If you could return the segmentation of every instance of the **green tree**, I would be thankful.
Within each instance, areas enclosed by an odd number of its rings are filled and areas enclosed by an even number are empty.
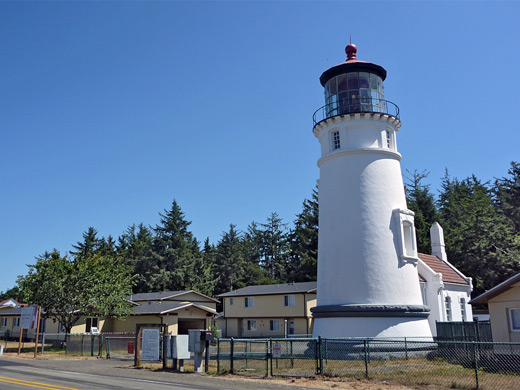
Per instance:
[[[439,199],[439,212],[441,223],[445,231],[446,249],[449,261],[467,275],[473,277],[474,283],[473,295],[477,295],[494,286],[519,271],[520,258],[518,248],[514,241],[513,229],[500,210],[494,207],[492,193],[489,187],[481,182],[474,176],[462,180],[452,179],[447,172],[442,183],[442,189]]]
[[[201,256],[197,240],[188,229],[191,222],[187,221],[178,203],[174,200],[170,210],[164,210],[165,214],[160,214],[160,224],[154,228],[155,235],[153,240],[152,255],[153,272],[150,277],[150,284],[153,291],[159,291],[191,289],[194,283],[191,273],[194,267],[197,257]]]
[[[260,264],[264,269],[273,282],[285,282],[287,277],[287,267],[289,255],[289,243],[286,230],[287,226],[275,211],[267,219],[266,224],[260,224],[261,228],[261,233]]]
[[[415,225],[417,239],[418,251],[422,253],[431,253],[431,246],[430,229],[432,224],[438,220],[435,200],[433,195],[430,191],[430,185],[423,184],[423,180],[427,178],[429,173],[425,171],[419,173],[416,169],[413,173],[408,171],[407,181],[405,187],[408,208],[415,213],[414,221]]]
[[[494,191],[497,206],[510,221],[513,224],[515,233],[520,240],[520,229],[520,163],[516,162],[511,162],[511,166],[508,172],[509,176],[495,180]]]
[[[96,229],[90,226],[83,234],[83,241],[77,241],[76,245],[72,245],[75,250],[69,253],[75,257],[88,257],[93,255],[99,251],[103,245],[103,239],[98,237],[98,233]]]
[[[23,295],[22,297],[22,292],[18,285],[16,285],[11,288],[6,290],[5,292],[1,291],[0,292],[0,301],[2,301],[8,299],[13,299],[19,302],[21,302]]]
[[[294,227],[290,232],[289,236],[290,246],[290,260],[288,272],[289,273],[288,280],[292,282],[316,281],[317,277],[318,242],[319,218],[318,194],[315,188],[312,193],[311,199],[304,199],[302,212],[297,215],[294,223]]]
[[[214,276],[212,270],[214,263],[215,263],[216,251],[215,247],[209,242],[209,238],[206,238],[201,254],[195,257],[195,259],[191,273],[191,286],[190,288],[203,294],[210,296],[212,296],[217,280]]]
[[[212,271],[217,278],[214,290],[214,295],[216,295],[236,289],[238,287],[243,287],[242,281],[245,275],[245,269],[246,263],[244,257],[244,244],[241,235],[236,229],[236,225],[230,224],[229,231],[223,232],[221,238],[217,244],[216,248],[215,259]]]
[[[135,224],[128,227],[124,233],[119,237],[117,249],[117,253],[124,258],[126,263],[132,268],[135,278],[134,293],[153,292],[153,287],[150,282],[152,278],[152,274],[155,270],[152,253],[153,236],[151,230],[141,223],[137,227]]]
[[[41,306],[44,312],[44,316],[58,321],[64,326],[67,333],[82,315],[89,316],[118,318],[128,315],[131,307],[126,299],[132,293],[132,279],[129,269],[119,257],[96,254],[86,257],[82,255],[72,260],[55,250],[38,257],[35,265],[30,265],[28,275],[18,277],[18,284],[22,290],[24,299],[27,303]]]

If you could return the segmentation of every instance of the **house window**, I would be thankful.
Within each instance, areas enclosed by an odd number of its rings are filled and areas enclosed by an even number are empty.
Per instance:
[[[520,332],[520,309],[510,309],[509,311],[510,317],[510,321],[511,331]]]
[[[280,321],[278,320],[270,320],[270,330],[273,331],[279,331],[280,329]]]
[[[257,327],[256,320],[248,320],[247,323],[247,330],[250,331],[256,331]]]
[[[332,132],[332,146],[333,150],[341,149],[340,148],[340,136],[339,131],[336,131]]]
[[[18,318],[14,318],[13,321],[13,327],[19,327],[20,323],[20,317],[16,317]]]
[[[7,317],[3,317],[1,320],[1,327],[6,327],[7,325]]]
[[[295,296],[293,295],[288,295],[284,296],[284,305],[287,307],[291,306],[295,306]]]
[[[245,297],[245,307],[253,307],[254,305],[254,301],[253,297]]]
[[[460,305],[461,317],[463,321],[466,319],[466,302],[464,298],[461,298],[460,301]]]
[[[98,318],[87,318],[86,321],[86,333],[90,333],[93,327],[94,328],[98,328]]]
[[[446,320],[448,321],[452,321],[451,303],[451,298],[449,297],[445,297],[445,302]]]
[[[230,298],[229,302],[230,306],[234,305],[234,298]]]

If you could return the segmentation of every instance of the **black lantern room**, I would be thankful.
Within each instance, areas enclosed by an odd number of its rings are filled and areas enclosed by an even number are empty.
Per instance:
[[[327,70],[320,76],[320,81],[325,90],[325,105],[316,111],[313,118],[315,124],[325,119],[340,115],[359,113],[384,113],[398,117],[400,112],[396,105],[384,99],[384,89],[383,82],[386,77],[387,72],[382,66],[372,63],[360,61],[356,58],[357,48],[354,44],[349,44],[345,50],[347,57],[346,61]]]

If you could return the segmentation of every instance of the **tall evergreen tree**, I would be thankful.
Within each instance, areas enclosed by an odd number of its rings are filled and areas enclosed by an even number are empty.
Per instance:
[[[448,260],[468,276],[474,277],[474,289],[473,294],[477,295],[501,282],[518,271],[520,262],[519,253],[515,244],[511,226],[502,213],[494,205],[491,191],[486,184],[481,183],[474,175],[461,181],[451,178],[447,173],[442,183],[442,189],[439,199],[439,212],[441,223],[444,228]]]
[[[266,270],[268,277],[277,282],[286,282],[287,278],[287,267],[289,256],[289,243],[286,230],[287,226],[275,211],[267,219],[266,224],[261,224],[261,237],[262,241],[260,263],[262,267]]]
[[[75,250],[70,252],[75,258],[80,257],[90,257],[99,252],[103,245],[103,239],[98,237],[98,231],[93,227],[89,227],[83,234],[83,241],[77,241],[76,245],[72,245]]]
[[[494,190],[497,207],[501,210],[506,217],[510,220],[514,227],[515,233],[520,241],[520,167],[520,163],[516,162],[511,162],[511,166],[508,172],[509,176],[498,179],[495,181]]]
[[[244,247],[241,235],[236,229],[236,225],[230,224],[229,231],[221,233],[223,234],[216,247],[215,260],[213,267],[213,273],[217,278],[214,293],[216,295],[236,289],[238,287],[243,287],[242,281],[244,277],[245,266],[246,264],[244,257]]]
[[[316,189],[314,189],[310,200],[306,198],[303,203],[303,209],[301,213],[297,215],[294,223],[294,227],[290,232],[289,236],[290,246],[290,261],[288,269],[288,281],[293,282],[315,281],[317,278],[318,237],[319,212],[318,201],[318,194]]]
[[[415,213],[414,219],[417,239],[418,251],[422,253],[431,253],[431,248],[430,227],[438,219],[434,196],[430,191],[430,185],[423,184],[423,180],[427,178],[429,173],[425,171],[419,173],[416,169],[413,173],[408,171],[409,175],[406,177],[408,181],[405,186],[408,208]]]
[[[206,238],[203,249],[200,255],[196,256],[193,264],[193,268],[191,271],[191,283],[190,288],[208,296],[212,295],[217,281],[212,273],[212,269],[215,262],[216,250],[214,246],[209,243],[209,238]]]
[[[191,289],[193,282],[191,275],[197,257],[200,256],[200,250],[196,239],[188,228],[191,222],[186,220],[184,214],[175,199],[170,210],[164,210],[165,214],[160,214],[160,224],[153,229],[155,234],[152,251],[152,259],[158,272],[151,276],[151,285],[154,291],[174,290]]]
[[[117,251],[132,269],[135,276],[135,285],[133,291],[134,293],[153,292],[153,286],[151,285],[152,273],[158,271],[157,267],[153,260],[152,251],[153,236],[151,230],[141,223],[137,227],[135,224],[128,227],[119,239]]]

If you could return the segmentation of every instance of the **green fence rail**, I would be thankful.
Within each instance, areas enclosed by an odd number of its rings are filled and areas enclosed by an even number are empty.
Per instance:
[[[465,342],[432,340],[412,338],[395,339],[347,338],[234,339],[217,340],[217,372],[222,373],[228,372],[241,375],[260,376],[291,376],[300,377],[320,375],[350,378],[369,378],[407,386],[428,385],[450,388],[515,390],[520,389],[520,343]]]

